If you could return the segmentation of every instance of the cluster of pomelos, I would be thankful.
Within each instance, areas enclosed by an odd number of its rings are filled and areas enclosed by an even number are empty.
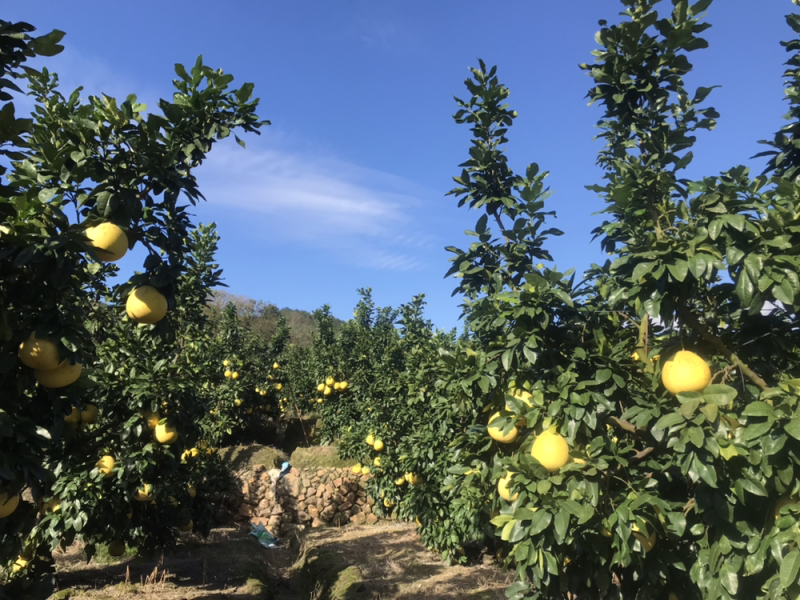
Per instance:
[[[325,397],[329,397],[335,392],[343,392],[348,389],[349,383],[346,381],[337,382],[334,377],[328,376],[324,382],[318,384],[316,390],[322,394],[322,397],[318,397],[315,401],[320,404],[323,403]]]
[[[661,372],[662,383],[668,392],[675,395],[688,392],[700,392],[710,384],[712,377],[708,364],[698,355],[690,351],[682,350],[672,355],[663,365]],[[583,459],[570,457],[570,449],[565,439],[552,426],[536,436],[530,454],[546,469],[551,472],[557,472],[570,461],[583,464]],[[507,444],[515,441],[519,433],[519,427],[526,427],[526,420],[518,416],[510,429],[491,424],[502,414],[497,412],[490,417],[487,429],[490,436],[497,442]],[[511,486],[514,473],[509,471],[496,482],[499,496],[508,502],[513,502],[518,498],[519,492],[512,495]],[[654,531],[647,535],[634,523],[632,527],[634,535],[641,543],[646,552],[651,550],[656,543],[656,535]],[[528,407],[532,407],[532,395],[526,391],[512,389],[509,393]],[[639,360],[638,353],[634,352],[632,359]],[[611,533],[606,529],[602,534],[610,537]],[[505,409],[511,411],[511,407],[507,404]]]

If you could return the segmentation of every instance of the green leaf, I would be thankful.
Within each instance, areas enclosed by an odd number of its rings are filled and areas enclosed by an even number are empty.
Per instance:
[[[741,271],[736,285],[736,293],[740,301],[744,307],[749,308],[755,294],[755,286],[753,282],[748,276],[746,271]]]
[[[774,408],[765,402],[758,401],[749,403],[742,412],[743,416],[765,417],[774,418]]]
[[[800,416],[796,416],[784,426],[785,433],[798,440],[800,440]]]
[[[778,285],[773,286],[772,293],[775,299],[790,307],[794,301],[794,293],[790,283],[786,278]]]
[[[688,264],[685,260],[678,260],[673,264],[668,264],[667,267],[670,273],[676,281],[682,282],[684,281],[689,269]]]
[[[531,522],[531,524],[528,530],[528,535],[533,536],[538,534],[545,530],[549,526],[552,521],[552,514],[546,510],[539,510],[534,516]]]
[[[785,556],[781,562],[779,576],[781,585],[785,589],[796,583],[798,572],[800,569],[800,549],[794,548],[789,554]]]
[[[654,426],[654,429],[665,430],[673,426],[684,422],[685,418],[680,414],[675,412],[673,413],[669,413],[663,416],[658,420]]]
[[[727,406],[731,404],[738,394],[738,391],[734,388],[724,384],[713,384],[707,386],[703,391],[703,397],[706,402],[715,404],[721,406]]]

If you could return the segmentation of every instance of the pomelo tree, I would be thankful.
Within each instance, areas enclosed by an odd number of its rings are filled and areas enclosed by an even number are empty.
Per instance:
[[[177,409],[193,404],[188,389],[202,378],[180,359],[181,346],[200,324],[197,308],[215,277],[208,252],[215,242],[209,231],[193,236],[188,206],[203,199],[193,174],[214,144],[236,131],[256,132],[266,122],[258,120],[251,84],[229,90],[233,77],[205,66],[200,57],[190,71],[177,64],[173,99],[159,101],[160,113],[150,112],[132,94],[122,103],[108,96],[81,98],[80,89],[65,97],[58,91],[58,77],[45,68],[38,71],[22,64],[28,57],[57,53],[62,32],[32,39],[30,24],[0,22],[2,150],[5,159],[0,197],[0,363],[2,406],[0,413],[0,552],[8,568],[3,592],[8,598],[41,597],[50,581],[48,551],[86,532],[89,544],[118,541],[130,500],[155,501],[150,516],[140,518],[134,509],[134,523],[122,537],[146,547],[162,547],[175,537],[163,527],[187,526],[187,515],[174,510],[197,491],[153,485],[149,477],[180,482],[178,447],[197,438],[197,426]],[[148,250],[143,271],[114,286],[115,260],[136,244]],[[15,82],[28,85],[35,108],[31,119],[17,117],[11,91],[21,91]],[[150,431],[138,412],[146,407],[176,410]],[[174,384],[164,398],[153,386],[160,376]],[[131,357],[129,342],[135,338],[143,355]],[[131,361],[149,372],[130,373]]]
[[[708,45],[700,36],[709,25],[702,20],[711,0],[673,0],[667,12],[654,0],[624,0],[624,21],[611,26],[602,21],[594,64],[582,66],[594,81],[588,98],[603,107],[598,164],[605,172],[605,183],[590,187],[605,199],[607,220],[594,233],[611,260],[589,270],[581,282],[536,263],[547,259],[544,202],[543,173],[533,164],[522,177],[511,173],[501,147],[515,115],[504,103],[508,91],[482,63],[467,83],[472,98],[460,102],[456,120],[472,126],[473,145],[454,194],[483,213],[472,234],[479,239],[466,251],[456,249],[451,274],[458,274],[466,318],[480,345],[476,360],[484,365],[470,398],[482,387],[494,428],[469,428],[453,446],[467,461],[450,469],[469,486],[499,484],[491,522],[518,579],[507,591],[508,598],[788,598],[797,596],[800,550],[796,549],[798,497],[797,347],[793,341],[798,299],[796,128],[798,41],[788,42],[787,94],[792,104],[790,123],[774,138],[767,171],[754,177],[742,165],[696,181],[684,177],[696,131],[713,129],[718,114],[704,103],[712,87],[687,90],[682,79],[692,68],[687,55]],[[800,32],[798,15],[786,18],[793,31]]]

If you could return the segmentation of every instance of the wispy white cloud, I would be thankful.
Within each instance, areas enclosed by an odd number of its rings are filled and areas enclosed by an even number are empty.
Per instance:
[[[412,270],[424,266],[424,251],[433,245],[432,237],[423,232],[408,234],[429,192],[402,178],[312,153],[248,146],[247,151],[230,144],[216,146],[199,174],[201,189],[211,205],[231,207],[269,217],[271,226],[264,233],[272,243],[299,242],[335,253],[352,264],[383,270]],[[263,218],[253,219],[254,228],[263,226]]]

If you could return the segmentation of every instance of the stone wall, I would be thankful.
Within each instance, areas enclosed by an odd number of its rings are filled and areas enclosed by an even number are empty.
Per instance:
[[[262,466],[256,466],[254,470],[241,478],[241,487],[234,499],[235,519],[239,521],[249,520],[253,525],[261,523],[277,538],[300,528],[331,525],[340,526],[349,522],[356,524],[375,524],[379,519],[372,511],[375,501],[366,494],[366,484],[373,475],[355,475],[348,469],[341,468],[299,469],[292,468],[288,474],[281,478],[277,469],[268,470]]]

